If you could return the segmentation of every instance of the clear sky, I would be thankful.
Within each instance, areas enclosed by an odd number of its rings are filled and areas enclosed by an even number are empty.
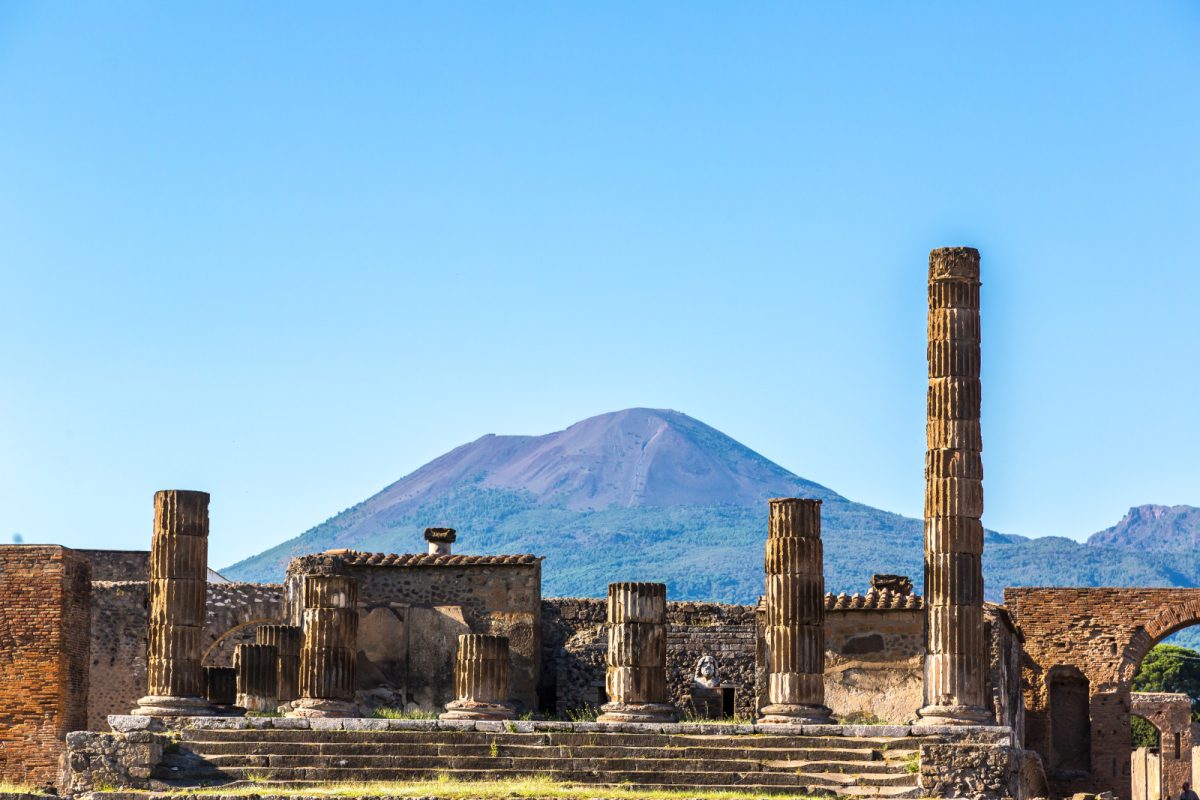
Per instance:
[[[1192,2],[1110,3],[240,3],[9,3],[0,13],[0,540],[146,549],[156,488],[212,491],[212,564],[222,566],[305,530],[453,447],[487,433],[546,433],[593,414],[634,406],[676,408],[716,427],[801,475],[868,504],[920,517],[924,439],[926,256],[932,246],[971,244],[983,252],[985,524],[1010,534],[1087,536],[1141,503],[1200,504],[1200,6]]]

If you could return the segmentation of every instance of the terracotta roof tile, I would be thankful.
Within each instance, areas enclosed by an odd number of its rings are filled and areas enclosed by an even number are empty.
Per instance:
[[[404,554],[370,553],[348,550],[341,550],[330,554],[336,555],[348,566],[379,566],[392,567],[491,565],[530,565],[539,563],[542,559],[531,554],[487,556],[483,555],[443,554]]]

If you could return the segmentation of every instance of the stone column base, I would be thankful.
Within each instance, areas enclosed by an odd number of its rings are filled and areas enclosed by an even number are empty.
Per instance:
[[[195,697],[155,696],[151,695],[139,698],[137,707],[131,711],[131,715],[142,716],[211,716],[216,712],[205,698]]]
[[[788,704],[774,704],[765,706],[760,710],[762,715],[757,721],[761,724],[837,724],[831,715],[831,709],[822,705]]]
[[[449,720],[509,720],[514,719],[516,715],[513,707],[507,704],[478,702],[463,700],[455,700],[445,706],[446,711],[440,715],[438,719]]]
[[[596,721],[602,723],[672,723],[678,721],[678,710],[674,705],[657,703],[637,704],[607,703],[601,707],[602,713]]]
[[[996,725],[995,719],[992,714],[982,707],[962,705],[928,705],[918,711],[919,722],[916,724],[925,725]]]
[[[327,699],[301,698],[291,702],[286,716],[291,717],[322,718],[350,718],[362,716],[356,704],[346,701]]]
[[[265,713],[272,713],[278,710],[278,703],[277,698],[266,696],[242,693],[237,695],[236,705],[248,712]]]

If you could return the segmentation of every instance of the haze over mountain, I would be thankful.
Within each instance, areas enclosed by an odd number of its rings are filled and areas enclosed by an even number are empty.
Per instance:
[[[367,551],[416,552],[424,550],[424,527],[446,525],[459,529],[458,552],[485,553],[529,552],[544,556],[544,593],[548,596],[601,596],[611,580],[663,580],[673,598],[752,603],[762,591],[762,555],[768,498],[788,495],[821,499],[827,589],[834,591],[862,591],[875,572],[908,573],[920,588],[922,573],[922,522],[848,500],[830,489],[796,475],[720,432],[680,412],[637,408],[600,415],[545,436],[486,436],[448,452],[358,504],[297,537],[221,571],[234,580],[279,580],[290,557],[342,546]],[[1005,585],[1190,585],[1200,573],[1200,562],[1195,555],[1122,548],[1133,533],[1085,545],[1059,536],[1034,539],[988,532],[984,566],[988,598],[998,600]]]

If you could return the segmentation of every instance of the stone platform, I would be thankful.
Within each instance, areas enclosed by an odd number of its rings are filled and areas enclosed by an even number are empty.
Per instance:
[[[69,785],[75,795],[101,786],[163,791],[208,788],[214,797],[224,788],[252,781],[257,793],[269,797],[272,786],[295,788],[345,782],[409,782],[449,776],[459,780],[491,780],[536,775],[567,783],[603,786],[633,785],[647,789],[725,789],[762,794],[818,794],[854,797],[978,796],[1015,797],[1010,785],[1014,753],[1008,728],[908,726],[661,724],[612,724],[563,722],[351,719],[111,717],[112,734],[81,733],[68,736]],[[971,764],[971,790],[954,785],[954,761]],[[927,754],[936,754],[941,766],[926,769]]]

